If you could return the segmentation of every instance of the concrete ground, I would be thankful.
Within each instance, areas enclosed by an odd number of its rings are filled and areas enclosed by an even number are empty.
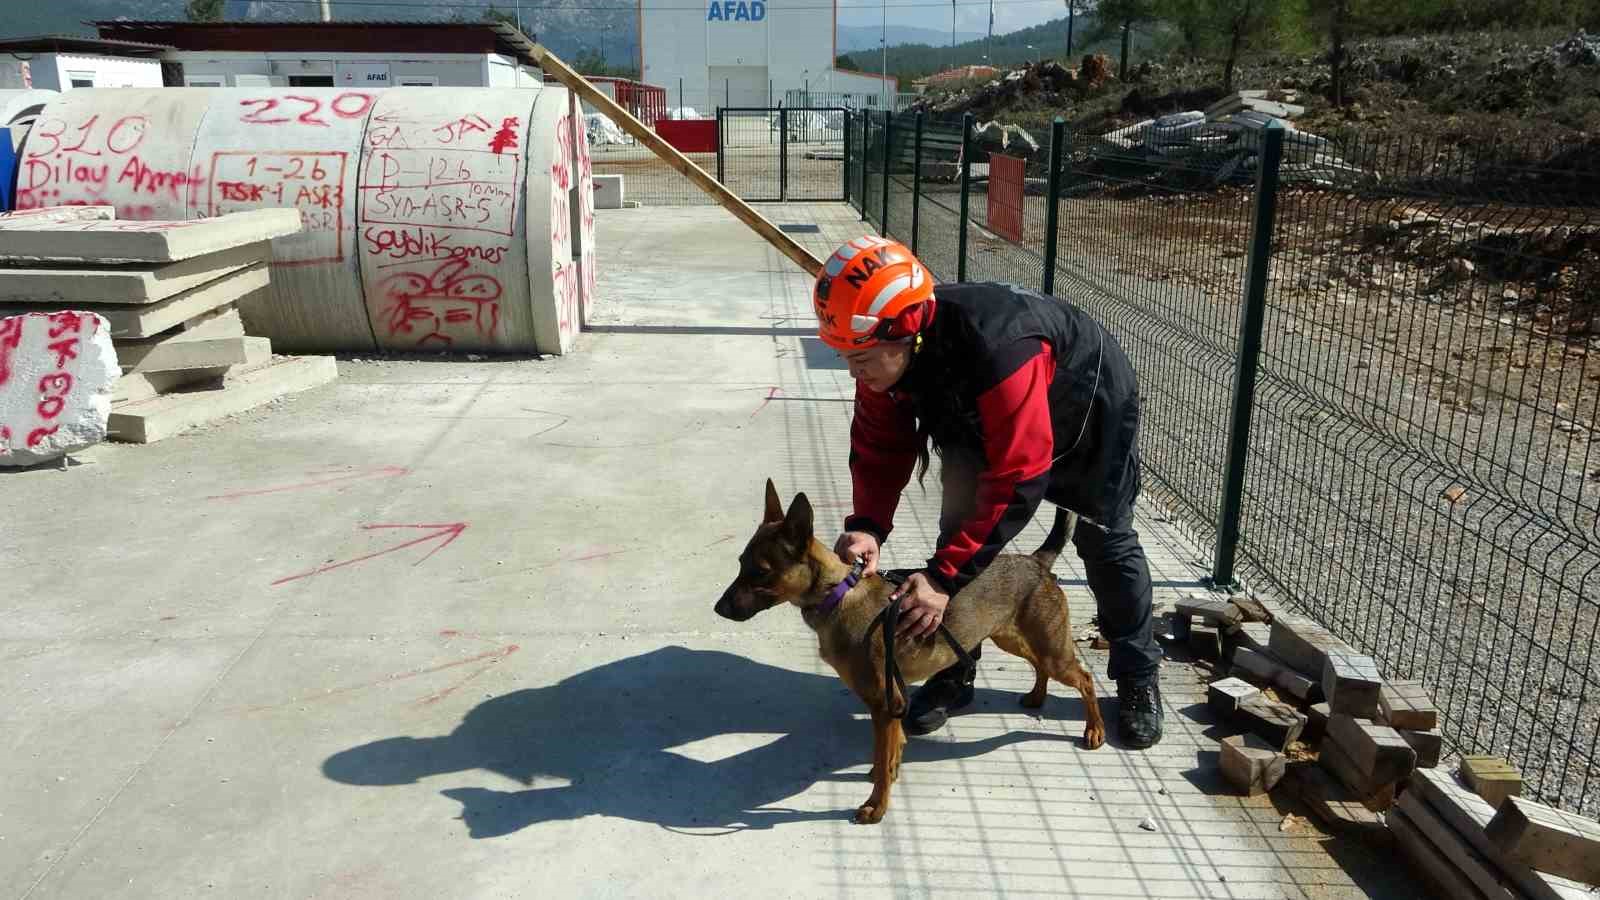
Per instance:
[[[1165,667],[1168,739],[1149,753],[1081,749],[1082,703],[1057,685],[1040,717],[1016,706],[1031,674],[996,650],[983,658],[978,704],[936,737],[913,740],[885,823],[856,827],[850,814],[866,796],[870,730],[857,703],[820,661],[797,613],[781,608],[740,626],[711,612],[759,515],[763,478],[809,495],[826,522],[847,509],[848,376],[808,338],[807,281],[722,211],[703,209],[602,212],[602,307],[575,356],[540,360],[342,360],[339,382],[218,426],[151,446],[101,445],[68,468],[1,473],[6,623],[0,643],[0,893],[16,897],[410,897],[1039,894],[1085,897],[1416,897],[1392,860],[1301,825],[1280,831],[1285,809],[1229,795],[1214,772],[1216,737],[1196,672],[1179,662]],[[1162,601],[1194,584],[1196,551],[1149,509],[1141,520]],[[914,564],[932,545],[937,497],[910,491],[889,563]],[[859,230],[844,206],[768,207],[777,221],[819,224],[818,251]],[[1059,565],[1081,630],[1093,607],[1071,554]],[[1086,652],[1107,699],[1103,653]],[[1029,551],[1045,530],[1036,523],[1020,542]]]

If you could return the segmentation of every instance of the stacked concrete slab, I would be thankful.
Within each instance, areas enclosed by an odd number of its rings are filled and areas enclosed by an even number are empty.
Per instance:
[[[273,240],[270,287],[239,304],[249,332],[271,338],[277,347],[307,351],[432,350],[563,353],[570,350],[593,301],[596,267],[592,168],[579,105],[565,88],[547,85],[536,89],[434,88],[383,90],[296,88],[74,90],[49,102],[21,145],[16,172],[17,205],[25,209],[73,204],[112,204],[118,220],[192,220],[269,207],[297,210],[306,227]]]
[[[271,241],[301,231],[301,215],[293,209],[266,209],[186,221],[120,221],[109,207],[68,207],[37,210],[0,218],[0,313],[51,312],[90,317],[106,326],[121,373],[112,390],[109,424],[111,438],[140,443],[156,441],[194,426],[256,407],[283,395],[325,383],[337,375],[330,357],[274,357],[269,338],[248,335],[238,309],[270,289]]]

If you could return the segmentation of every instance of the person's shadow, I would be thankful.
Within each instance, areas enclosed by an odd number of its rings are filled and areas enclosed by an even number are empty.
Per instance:
[[[802,811],[773,806],[828,777],[858,781],[862,802],[871,790],[864,774],[837,775],[841,770],[870,763],[871,727],[851,717],[865,709],[835,676],[790,671],[724,652],[668,647],[586,670],[551,686],[515,691],[480,703],[450,734],[434,737],[392,737],[342,751],[326,759],[321,769],[329,779],[351,785],[376,786],[409,784],[429,776],[483,769],[532,785],[537,778],[564,779],[570,784],[513,792],[463,786],[441,792],[463,804],[463,817],[473,838],[498,837],[541,822],[605,815],[685,829],[734,830],[805,821],[849,819],[854,810]],[[974,757],[1023,740],[1072,740],[1057,733],[1017,732],[974,742],[912,741],[907,746],[902,781],[915,778],[915,762]],[[749,746],[736,735],[782,736],[759,747],[702,763],[691,756],[712,756],[716,745],[680,752],[668,750],[719,736],[738,746]],[[1080,700],[1057,697],[1050,702],[1052,716],[1082,719]],[[978,707],[1015,708],[1015,695],[980,690]]]

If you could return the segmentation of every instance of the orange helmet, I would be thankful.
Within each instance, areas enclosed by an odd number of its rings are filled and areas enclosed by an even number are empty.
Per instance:
[[[931,275],[906,247],[898,242],[868,235],[845,244],[828,259],[816,282],[813,297],[820,339],[837,350],[857,349],[874,345],[884,338],[880,324],[893,321],[905,310],[930,299],[934,293]]]

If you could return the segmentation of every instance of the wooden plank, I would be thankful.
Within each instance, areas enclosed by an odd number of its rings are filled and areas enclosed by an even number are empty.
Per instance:
[[[1398,844],[1429,882],[1436,886],[1440,896],[1456,900],[1485,900],[1483,893],[1464,875],[1456,869],[1440,850],[1431,842],[1403,811],[1396,809],[1387,816],[1387,823]]]
[[[192,427],[244,412],[283,396],[322,385],[337,377],[337,366],[332,356],[282,357],[268,365],[225,380],[220,389],[180,392],[114,406],[110,418],[110,432],[113,439],[137,443],[148,443],[163,439]]]
[[[1485,801],[1446,772],[1436,769],[1419,769],[1410,777],[1408,794],[1421,794],[1441,817],[1476,850],[1496,865],[1532,900],[1595,900],[1595,894],[1585,886],[1570,880],[1538,872],[1508,857],[1488,839],[1484,829],[1495,815],[1495,810]]]
[[[1401,814],[1424,835],[1450,864],[1453,868],[1468,880],[1485,896],[1494,900],[1518,900],[1524,896],[1507,875],[1451,827],[1429,804],[1420,791],[1407,791],[1398,803],[1394,814]]]
[[[1269,648],[1276,657],[1300,673],[1314,679],[1322,678],[1328,651],[1353,652],[1349,646],[1316,623],[1306,617],[1295,615],[1277,615],[1273,621]]]
[[[1377,784],[1396,782],[1406,778],[1415,767],[1416,753],[1400,734],[1389,726],[1351,717],[1341,713],[1333,713],[1329,719],[1324,750],[1330,744],[1335,744],[1362,774]]]
[[[1600,884],[1600,823],[1517,796],[1510,796],[1501,802],[1494,817],[1485,828],[1487,838],[1509,858],[1536,870],[1583,883]]]
[[[259,263],[158,302],[142,306],[80,305],[72,308],[97,313],[107,319],[113,339],[122,340],[153,337],[171,328],[244,298],[255,291],[266,288],[271,282],[267,263]],[[38,309],[0,307],[0,315],[20,314]]]
[[[136,264],[102,267],[0,268],[0,304],[18,303],[65,304],[149,304],[199,286],[257,262],[271,261],[269,242],[259,242],[176,262],[157,264]]]
[[[708,194],[722,206],[814,278],[821,273],[824,263],[684,155],[544,47],[535,42],[530,52],[541,69],[578,94],[588,103],[607,116],[658,156]]]
[[[1372,837],[1388,835],[1382,817],[1368,808],[1352,795],[1346,787],[1312,761],[1300,761],[1288,765],[1282,784],[1292,793],[1306,803],[1321,822],[1332,832]]]

